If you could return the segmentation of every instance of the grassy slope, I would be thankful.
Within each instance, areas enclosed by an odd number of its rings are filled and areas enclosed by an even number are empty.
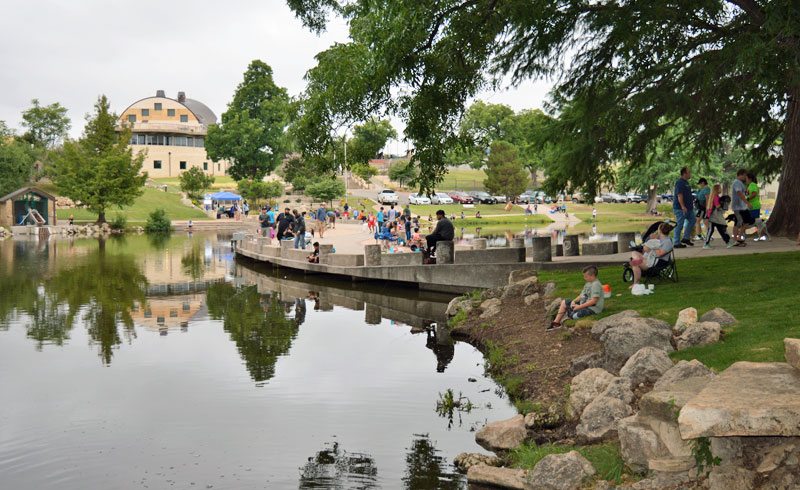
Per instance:
[[[132,206],[121,209],[114,208],[107,210],[106,219],[110,221],[118,214],[122,214],[126,216],[129,223],[142,223],[146,221],[150,212],[157,208],[164,208],[169,218],[174,220],[201,219],[209,219],[204,213],[196,209],[188,207],[180,202],[181,197],[178,193],[160,191],[146,187],[142,196],[137,199]],[[86,209],[57,209],[57,216],[59,220],[66,220],[72,213],[77,221],[93,221],[97,220],[97,215],[87,210]]]
[[[483,182],[486,178],[486,174],[483,170],[451,168],[449,172],[445,176],[442,182],[437,186],[437,190],[483,190]]]
[[[238,187],[236,183],[230,176],[221,175],[223,176],[214,176],[215,180],[209,192],[218,192],[223,189],[234,190]],[[152,180],[159,184],[164,184],[175,190],[179,190],[180,186],[180,179],[177,177],[168,177],[164,178],[156,178]]]
[[[605,315],[628,309],[635,309],[644,315],[659,318],[673,324],[680,309],[694,306],[700,315],[715,307],[723,307],[739,320],[736,326],[725,329],[724,339],[717,344],[689,349],[673,354],[674,359],[697,359],[717,370],[721,370],[740,360],[763,362],[784,360],[783,338],[800,336],[800,324],[796,315],[797,279],[800,274],[800,251],[739,256],[725,256],[682,260],[678,261],[679,283],[656,282],[655,294],[641,297],[632,296],[626,284],[621,281],[622,266],[604,267],[600,269],[600,281],[610,284],[615,296],[606,301]],[[567,297],[574,297],[582,286],[583,280],[579,272],[544,272],[540,274],[542,281],[554,280],[558,286],[557,294]]]

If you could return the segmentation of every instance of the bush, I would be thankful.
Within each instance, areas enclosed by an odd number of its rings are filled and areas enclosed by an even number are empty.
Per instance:
[[[149,214],[145,227],[145,231],[148,233],[160,233],[164,234],[172,232],[171,222],[163,208],[158,208]]]
[[[112,229],[117,230],[124,230],[127,226],[127,217],[123,214],[117,214],[114,218],[109,224]]]

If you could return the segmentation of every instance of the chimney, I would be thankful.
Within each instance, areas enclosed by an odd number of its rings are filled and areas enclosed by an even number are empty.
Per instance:
[[[178,93],[177,100],[179,101],[177,102],[184,103],[186,99],[185,94],[185,92],[181,91]]]
[[[160,97],[164,98],[165,96],[165,91],[163,90],[157,90],[156,95],[156,97]]]

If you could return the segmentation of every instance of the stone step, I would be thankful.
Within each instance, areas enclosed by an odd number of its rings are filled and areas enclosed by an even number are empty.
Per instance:
[[[686,403],[699,393],[711,380],[711,378],[705,377],[694,377],[678,381],[664,387],[659,390],[655,390],[648,393],[643,396],[640,401],[640,414],[646,416],[656,418],[665,422],[676,423],[681,410]]]
[[[653,459],[648,460],[649,471],[661,473],[681,473],[689,471],[697,465],[693,457],[689,456],[685,456],[683,457],[669,457]]]

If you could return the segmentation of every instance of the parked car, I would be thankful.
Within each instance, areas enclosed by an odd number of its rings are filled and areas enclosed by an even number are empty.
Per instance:
[[[494,204],[498,201],[492,196],[484,191],[474,191],[469,193],[473,200],[482,204]]]
[[[431,199],[425,196],[420,195],[416,193],[409,194],[409,204],[424,205],[431,204]]]
[[[601,193],[601,194],[595,197],[595,203],[612,202],[613,202],[613,197],[608,193]]]
[[[647,201],[647,197],[640,194],[630,192],[625,195],[627,199],[627,202],[632,203],[642,203]]]
[[[573,193],[571,197],[571,201],[575,203],[582,203],[586,202],[586,197],[580,192],[575,192],[577,193]]]
[[[533,195],[535,191],[528,190],[516,197],[515,202],[518,203],[523,203],[527,204],[531,203],[534,199]]]
[[[453,201],[454,203],[465,204],[473,204],[474,200],[471,196],[464,192],[456,191],[449,194],[449,196]]]
[[[532,201],[541,204],[548,203],[548,204],[553,202],[553,198],[547,195],[546,195],[544,191],[536,191],[532,194],[535,196],[535,201]]]
[[[494,195],[495,196],[491,196],[496,200],[497,203],[503,203],[503,204],[507,203],[507,198],[506,196]]]
[[[454,202],[452,198],[448,194],[441,192],[437,192],[430,196],[431,203],[436,205],[443,204],[453,204]]]
[[[384,189],[378,193],[377,198],[378,203],[383,204],[398,204],[399,198],[397,194],[393,190],[389,189]]]
[[[628,202],[628,199],[626,195],[624,195],[617,193],[612,192],[607,194],[611,197],[611,202],[617,203],[621,203]]]
[[[672,193],[663,193],[665,194],[661,194],[660,197],[661,201],[668,202],[672,202],[674,197]]]

